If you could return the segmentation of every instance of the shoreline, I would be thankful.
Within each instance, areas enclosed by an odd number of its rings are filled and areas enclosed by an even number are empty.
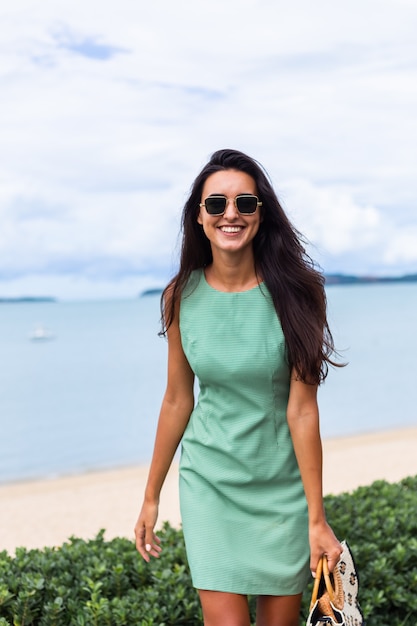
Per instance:
[[[0,549],[13,554],[16,547],[37,548],[60,546],[72,536],[91,540],[104,527],[106,540],[119,536],[133,538],[133,529],[140,507],[148,470],[148,465],[95,471],[81,474],[0,484],[1,515],[0,520]],[[324,439],[323,487],[325,495],[346,492],[379,479],[396,482],[408,476],[417,475],[417,426],[379,432]],[[178,461],[175,460],[167,476],[161,495],[158,529],[165,520],[175,527],[181,526],[178,491]]]

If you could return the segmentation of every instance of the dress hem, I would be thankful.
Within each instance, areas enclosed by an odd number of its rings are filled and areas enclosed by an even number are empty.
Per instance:
[[[303,593],[308,585],[308,581],[307,583],[297,590],[291,589],[282,589],[278,590],[275,588],[272,590],[265,589],[263,585],[258,588],[252,586],[250,590],[241,588],[213,588],[216,586],[198,585],[193,583],[193,587],[197,590],[229,593],[241,595],[256,596],[260,595],[269,596],[295,596]]]

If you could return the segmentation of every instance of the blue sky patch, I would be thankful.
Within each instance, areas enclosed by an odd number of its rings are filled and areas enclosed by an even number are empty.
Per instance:
[[[67,29],[64,29],[59,32],[54,33],[53,36],[59,48],[62,48],[90,59],[101,61],[109,60],[118,54],[127,53],[128,49],[104,43],[97,37],[89,36],[81,36],[71,32]]]

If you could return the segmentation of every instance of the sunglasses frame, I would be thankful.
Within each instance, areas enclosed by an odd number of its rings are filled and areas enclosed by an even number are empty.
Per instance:
[[[254,194],[238,194],[233,200],[235,206],[238,211],[240,215],[255,215],[257,208],[262,206],[262,202],[260,202],[258,197]],[[206,211],[209,215],[218,217],[224,215],[227,205],[228,199],[226,195],[220,194],[212,194],[206,198],[204,202],[199,204],[200,208],[205,207]],[[221,198],[225,200],[225,204],[223,212],[218,213],[210,213],[207,209],[205,202],[211,198]],[[256,198],[256,205],[254,210],[250,212],[241,212],[238,207],[238,203],[237,202],[239,198],[248,198],[246,197]]]

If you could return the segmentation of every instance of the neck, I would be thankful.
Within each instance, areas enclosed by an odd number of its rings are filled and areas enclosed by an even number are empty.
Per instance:
[[[244,258],[237,259],[235,255],[221,258],[217,255],[213,255],[213,261],[211,265],[206,268],[205,273],[206,279],[212,287],[224,291],[244,291],[256,286],[262,279],[256,273],[253,255],[247,256]]]

